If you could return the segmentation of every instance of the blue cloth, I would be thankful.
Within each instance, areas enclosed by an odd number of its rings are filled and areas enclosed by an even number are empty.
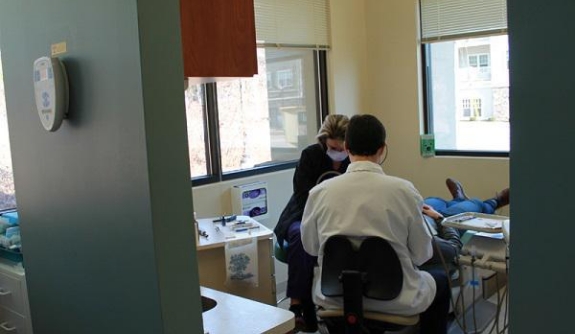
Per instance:
[[[429,205],[445,217],[447,217],[466,212],[472,212],[488,214],[493,214],[497,206],[497,202],[494,198],[483,201],[474,198],[472,199],[459,199],[447,200],[437,197],[429,197],[423,200],[425,204]]]
[[[289,227],[287,235],[288,246],[287,251],[288,277],[286,296],[290,298],[300,299],[304,303],[311,303],[313,277],[314,273],[314,267],[317,261],[317,257],[309,255],[303,248],[300,229],[301,222],[298,221],[291,224]]]

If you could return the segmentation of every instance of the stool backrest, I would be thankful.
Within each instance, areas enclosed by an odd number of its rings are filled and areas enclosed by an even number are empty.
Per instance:
[[[322,294],[326,296],[335,297],[344,295],[343,287],[341,283],[341,276],[343,271],[359,271],[363,276],[362,294],[366,297],[381,300],[391,300],[396,298],[401,292],[403,285],[403,271],[397,254],[389,242],[381,237],[369,237],[358,239],[362,243],[356,248],[349,236],[335,235],[328,239],[324,248],[323,257],[321,283]]]

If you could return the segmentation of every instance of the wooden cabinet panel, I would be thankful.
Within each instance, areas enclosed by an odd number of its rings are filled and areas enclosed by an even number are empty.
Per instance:
[[[275,269],[271,251],[273,246],[273,238],[262,240],[258,240],[258,286],[253,286],[239,283],[226,283],[227,277],[226,265],[225,246],[203,250],[197,252],[200,285],[217,290],[275,306],[277,302],[275,280]]]
[[[250,77],[257,73],[257,63],[254,11],[253,0],[180,0],[183,58],[184,56],[184,77]]]

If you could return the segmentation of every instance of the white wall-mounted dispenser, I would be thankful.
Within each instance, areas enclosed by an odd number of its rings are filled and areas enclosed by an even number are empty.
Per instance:
[[[267,183],[262,181],[240,185],[236,185],[232,187],[231,192],[232,209],[234,214],[248,216],[260,221],[269,217],[268,198],[268,192]]]

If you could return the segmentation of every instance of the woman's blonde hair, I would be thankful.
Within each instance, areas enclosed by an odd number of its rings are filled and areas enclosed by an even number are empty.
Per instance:
[[[326,140],[328,139],[345,140],[345,135],[349,121],[348,117],[344,115],[333,114],[327,116],[324,121],[316,137],[320,143],[325,144]]]

